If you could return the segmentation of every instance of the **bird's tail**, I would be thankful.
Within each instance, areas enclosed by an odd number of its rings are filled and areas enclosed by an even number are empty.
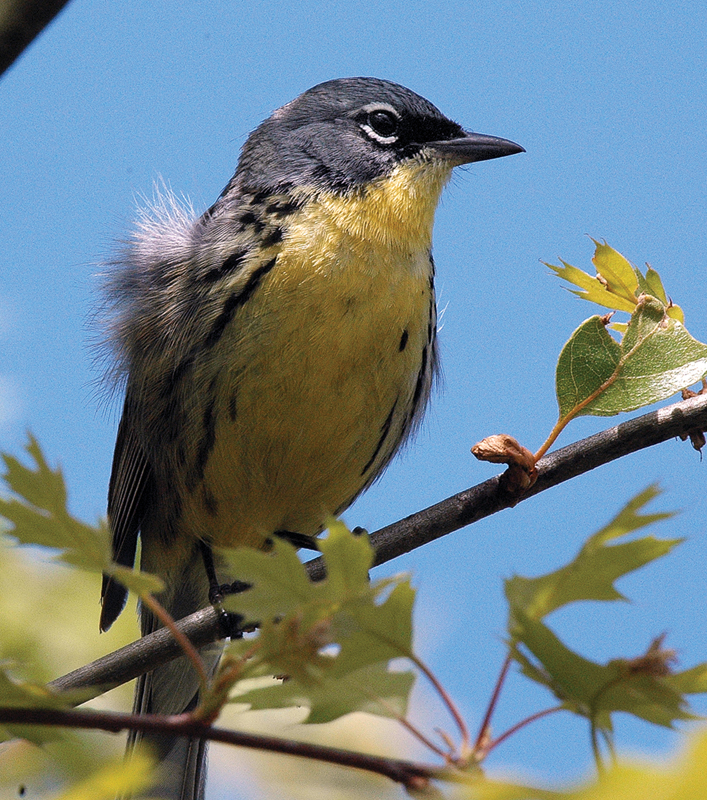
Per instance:
[[[137,747],[147,747],[157,762],[156,783],[146,796],[171,800],[203,800],[206,775],[207,748],[205,740],[151,733],[142,733],[132,731],[128,740],[128,756]],[[183,656],[140,677],[136,687],[133,712],[139,714],[179,714],[194,710],[199,700],[199,678],[193,665]],[[180,588],[170,596],[169,590],[159,599],[174,619],[182,619],[208,603],[208,593],[201,558],[197,555],[184,570],[178,581],[172,583]],[[199,653],[205,664],[207,673],[213,674],[221,654],[222,645],[217,643],[200,649]],[[142,634],[146,635],[161,627],[150,612],[144,607],[141,612]]]
[[[157,761],[156,782],[145,796],[175,800],[203,800],[205,791],[207,748],[205,740],[151,733],[140,733],[132,731],[128,740],[128,756],[137,747],[146,747],[151,755]],[[152,699],[155,681],[160,682],[159,669],[140,677],[137,684],[133,709],[134,713],[166,713],[156,707]],[[195,707],[198,697],[198,692],[194,695],[191,705],[181,711],[189,711]]]

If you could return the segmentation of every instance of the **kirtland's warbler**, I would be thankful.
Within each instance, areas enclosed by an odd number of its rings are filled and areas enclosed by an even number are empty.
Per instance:
[[[236,172],[214,205],[197,218],[169,193],[142,214],[134,234],[111,271],[106,292],[111,310],[109,336],[116,358],[115,376],[125,382],[125,400],[115,451],[107,505],[116,562],[132,567],[141,536],[141,568],[162,577],[167,588],[159,599],[175,619],[207,605],[215,579],[211,547],[264,546],[275,535],[300,544],[317,535],[327,518],[345,510],[379,475],[422,418],[437,366],[434,267],[431,251],[433,220],[440,193],[455,166],[523,152],[523,147],[504,139],[467,132],[425,99],[400,85],[373,78],[348,78],[321,83],[274,112],[246,139]],[[181,658],[142,677],[136,690],[136,711],[178,714],[196,705],[197,680],[192,667]],[[166,767],[156,794],[186,799],[203,796],[204,743],[163,737],[149,737]],[[109,577],[103,586],[100,628],[106,630],[124,608],[126,589]],[[140,612],[143,635],[159,626],[149,611]],[[238,575],[224,575],[215,552],[215,572],[220,580],[235,581]]]

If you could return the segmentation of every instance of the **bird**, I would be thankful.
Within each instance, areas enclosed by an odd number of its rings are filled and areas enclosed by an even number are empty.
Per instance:
[[[234,175],[213,205],[200,215],[166,190],[138,215],[134,231],[111,262],[105,284],[110,379],[125,391],[108,492],[108,516],[115,562],[132,568],[140,539],[140,568],[161,577],[166,588],[157,598],[176,620],[207,605],[220,581],[237,581],[238,575],[224,575],[217,548],[241,546],[265,549],[275,536],[313,547],[328,518],[338,516],[379,477],[401,446],[419,426],[438,370],[437,325],[431,233],[438,200],[455,167],[525,151],[511,140],[466,131],[426,99],[401,85],[377,78],[353,77],[322,82],[273,112],[245,141]],[[155,794],[187,800],[203,797],[206,767],[204,741],[150,736],[162,767]],[[192,667],[182,657],[141,677],[136,690],[135,712],[174,714],[195,708],[199,685]],[[116,579],[104,575],[100,629],[107,630],[125,606],[127,591]],[[160,626],[145,607],[140,611],[143,636]],[[203,654],[212,669],[218,658],[218,649]]]

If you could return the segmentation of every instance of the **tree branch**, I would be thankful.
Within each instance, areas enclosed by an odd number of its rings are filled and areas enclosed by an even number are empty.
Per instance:
[[[376,552],[375,564],[379,565],[535,495],[547,489],[616,459],[675,437],[684,436],[697,429],[707,430],[707,395],[700,395],[630,420],[549,454],[538,463],[538,480],[530,490],[519,498],[505,493],[497,476],[371,534],[371,542]],[[160,630],[52,682],[51,687],[59,691],[89,687],[96,688],[96,694],[123,683],[180,655],[180,650],[167,630]],[[209,606],[177,624],[198,648],[223,636],[217,612]],[[319,556],[306,564],[312,580],[322,579],[325,574],[323,559]]]
[[[0,74],[2,74],[67,4],[68,0],[5,0],[0,6]]]
[[[432,778],[445,778],[445,771],[443,767],[428,766],[404,760],[360,753],[317,744],[213,727],[198,721],[188,714],[169,716],[149,714],[123,714],[112,712],[81,711],[62,709],[0,707],[0,722],[8,724],[34,724],[100,730],[116,733],[125,730],[147,731],[193,738],[200,738],[263,751],[298,756],[338,765],[356,768],[379,774],[410,788],[423,788]]]

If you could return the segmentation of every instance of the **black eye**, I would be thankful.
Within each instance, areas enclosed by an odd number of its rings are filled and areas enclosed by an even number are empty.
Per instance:
[[[369,126],[375,133],[384,138],[388,138],[392,137],[397,133],[399,121],[397,117],[391,112],[383,110],[377,110],[369,113],[367,121]]]

